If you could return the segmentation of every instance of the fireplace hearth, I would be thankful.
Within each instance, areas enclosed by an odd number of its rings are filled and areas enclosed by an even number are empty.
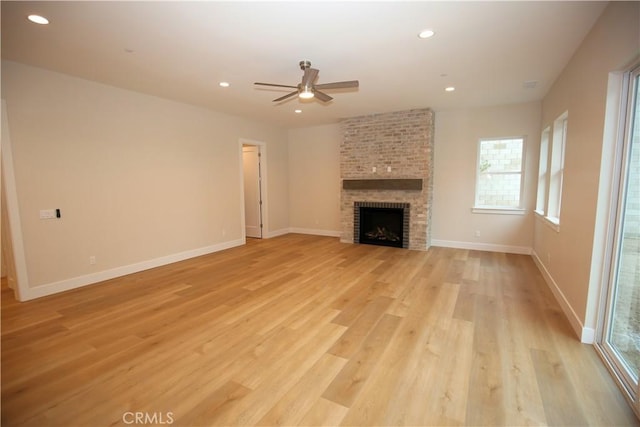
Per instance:
[[[409,248],[409,211],[410,205],[406,203],[354,202],[354,243],[358,243],[403,248]]]

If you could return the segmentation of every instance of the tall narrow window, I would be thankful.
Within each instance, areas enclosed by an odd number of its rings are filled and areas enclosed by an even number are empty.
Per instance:
[[[484,139],[479,140],[475,209],[503,209],[507,210],[522,209],[522,186],[524,161],[524,137],[516,138]]]
[[[562,193],[562,189],[564,166],[564,156],[567,134],[568,112],[565,112],[553,122],[553,131],[550,166],[548,203],[547,212],[547,219],[557,225],[560,225],[560,217]]]
[[[546,203],[547,199],[546,196],[547,192],[548,176],[549,146],[550,128],[548,127],[542,132],[540,148],[539,169],[537,190],[536,213],[543,215],[546,213]]]

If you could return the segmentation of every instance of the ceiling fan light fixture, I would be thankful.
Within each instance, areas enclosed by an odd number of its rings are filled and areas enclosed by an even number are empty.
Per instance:
[[[306,100],[315,99],[321,102],[326,103],[330,102],[333,98],[324,92],[324,90],[332,89],[355,88],[359,88],[359,82],[356,80],[335,82],[319,84],[315,84],[319,71],[318,69],[311,68],[311,61],[301,61],[299,65],[303,72],[302,80],[297,86],[268,83],[254,82],[255,85],[284,88],[291,88],[296,90],[273,100],[273,102],[281,102],[289,99],[297,95],[300,100]]]
[[[313,91],[309,88],[305,88],[299,92],[299,98],[304,99],[310,99],[314,97],[314,95]]]

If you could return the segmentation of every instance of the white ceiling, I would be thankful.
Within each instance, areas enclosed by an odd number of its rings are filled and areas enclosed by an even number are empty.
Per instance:
[[[517,103],[541,99],[606,6],[606,2],[551,1],[545,2],[327,2],[55,2],[2,2],[2,58],[46,68],[112,85],[288,127],[300,127],[334,122],[342,118],[376,113],[429,107],[438,110]],[[317,83],[358,79],[361,85],[357,90],[326,90],[335,99],[327,104],[293,98],[278,104],[271,101],[290,90],[255,88],[253,81],[298,85],[302,76],[299,60],[310,60],[320,71]],[[44,26],[29,23],[25,16],[34,13],[46,16],[51,24]],[[425,27],[437,31],[434,38],[423,40],[416,36]],[[525,80],[539,82],[534,89],[522,87]],[[224,80],[232,85],[224,90],[217,83]],[[443,91],[449,85],[457,87],[453,93]],[[294,115],[296,107],[304,111]]]

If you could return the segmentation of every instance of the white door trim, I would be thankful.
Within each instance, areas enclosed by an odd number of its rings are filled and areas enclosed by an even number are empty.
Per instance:
[[[7,210],[9,222],[8,227],[9,227],[13,252],[17,285],[14,291],[16,299],[20,301],[24,301],[30,299],[29,294],[29,285],[21,222],[15,178],[12,148],[7,113],[6,102],[3,98],[2,103],[2,138],[1,142],[2,146],[2,161],[3,177],[6,193]]]
[[[246,240],[245,220],[244,191],[243,147],[243,145],[248,145],[259,146],[261,155],[260,167],[261,181],[261,192],[262,204],[261,208],[262,222],[262,238],[268,237],[269,224],[268,215],[268,183],[267,179],[268,175],[267,168],[268,164],[267,157],[267,143],[262,141],[253,140],[240,137],[238,146],[239,160],[240,186],[241,222],[242,238]]]

